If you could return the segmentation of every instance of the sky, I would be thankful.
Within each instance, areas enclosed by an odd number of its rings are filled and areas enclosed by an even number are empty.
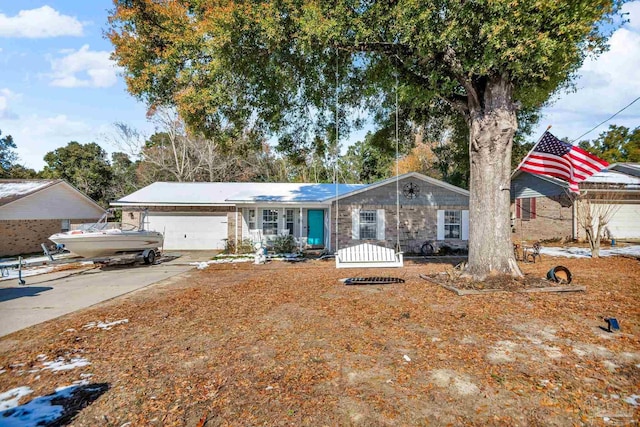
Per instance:
[[[118,150],[114,143],[114,123],[122,122],[147,134],[153,133],[153,125],[146,120],[146,107],[127,93],[121,72],[109,58],[112,46],[103,34],[107,27],[107,18],[112,7],[111,0],[0,0],[0,132],[13,136],[21,164],[39,171],[45,164],[43,158],[46,153],[73,141],[83,143],[96,142],[109,152]],[[610,40],[610,50],[596,59],[586,61],[580,70],[575,92],[555,96],[551,105],[542,110],[542,118],[529,139],[536,140],[549,124],[557,137],[575,139],[640,96],[640,0],[624,5],[629,21],[614,32]],[[614,119],[581,139],[594,139],[612,123],[633,128],[640,126],[640,100]],[[368,128],[351,134],[349,143],[363,138]]]

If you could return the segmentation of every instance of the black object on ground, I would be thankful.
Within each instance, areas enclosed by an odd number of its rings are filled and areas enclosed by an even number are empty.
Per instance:
[[[570,284],[572,280],[572,276],[570,271],[566,267],[562,266],[556,266],[551,269],[547,274],[547,279],[554,282],[564,284]]]
[[[358,277],[354,278],[341,279],[345,285],[375,285],[401,283],[405,283],[404,279],[392,277]]]
[[[609,318],[607,317],[603,319],[607,324],[607,332],[611,332],[618,331],[620,330],[619,321],[615,318]]]

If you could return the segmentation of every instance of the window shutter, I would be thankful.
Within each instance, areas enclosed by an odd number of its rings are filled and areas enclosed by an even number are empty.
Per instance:
[[[516,214],[516,218],[521,218],[521,201],[518,197],[516,200],[516,208],[515,206]]]
[[[358,240],[360,239],[359,232],[359,223],[360,209],[353,208],[352,211],[352,239],[354,240]]]
[[[531,214],[530,212],[530,217],[531,219],[535,219],[536,217],[536,198],[531,198],[530,208]]]
[[[438,210],[437,213],[437,240],[444,240],[444,221],[445,211],[443,210]]]
[[[467,210],[462,210],[461,221],[462,221],[461,228],[461,236],[462,240],[468,240],[469,238],[469,211]]]
[[[386,226],[385,215],[385,210],[383,209],[378,209],[377,212],[376,216],[377,226],[377,240],[385,240],[385,230]]]

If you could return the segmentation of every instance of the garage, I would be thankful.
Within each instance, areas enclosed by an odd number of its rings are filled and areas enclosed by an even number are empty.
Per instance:
[[[616,239],[640,239],[640,221],[638,220],[640,217],[640,204],[624,204],[626,205],[621,205],[610,221],[607,227],[612,237]]]
[[[181,214],[173,213],[149,212],[147,218],[148,224],[145,226],[150,230],[158,231],[164,233],[164,250],[199,250],[224,249],[225,243],[227,236],[227,229],[228,220],[226,214],[199,214],[185,213]]]

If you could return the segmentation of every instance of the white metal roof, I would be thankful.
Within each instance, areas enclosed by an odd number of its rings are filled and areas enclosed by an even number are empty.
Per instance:
[[[315,203],[329,200],[336,196],[336,184],[295,183],[231,183],[225,182],[201,183],[156,182],[110,204],[115,206],[132,205],[232,205],[240,203],[281,203],[302,202]],[[366,187],[368,185],[354,184],[338,184],[338,196]]]
[[[24,181],[0,181],[0,198],[10,197],[23,195],[37,190],[42,187],[52,184],[56,180],[26,180]]]
[[[640,177],[637,177],[616,171],[605,169],[599,172],[598,172],[587,178],[586,182],[596,184],[619,184],[627,186],[640,186]]]
[[[51,185],[57,182],[56,180],[0,180],[0,205],[16,200],[28,194],[33,193],[41,189]]]

